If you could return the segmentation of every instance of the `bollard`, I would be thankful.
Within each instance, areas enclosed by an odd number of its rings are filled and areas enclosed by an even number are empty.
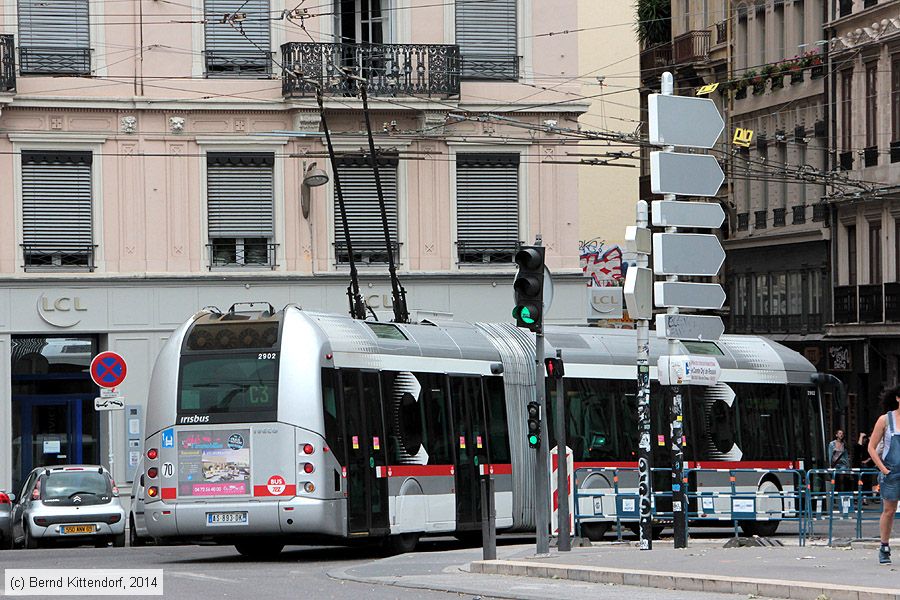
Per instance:
[[[481,499],[482,523],[483,560],[495,560],[497,556],[496,551],[496,534],[495,521],[496,517],[494,503],[494,482],[492,477],[485,475],[481,480]]]

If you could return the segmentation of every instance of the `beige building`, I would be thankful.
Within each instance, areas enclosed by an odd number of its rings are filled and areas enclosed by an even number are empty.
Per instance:
[[[365,301],[381,318],[392,316],[385,245],[372,172],[361,151],[366,147],[365,120],[353,75],[366,78],[393,251],[412,309],[420,316],[451,313],[465,320],[510,320],[514,251],[542,233],[557,284],[550,322],[584,322],[587,307],[579,261],[579,166],[558,162],[575,143],[554,133],[545,123],[574,124],[587,107],[579,80],[567,80],[579,64],[578,36],[547,37],[538,34],[578,28],[577,4],[520,0],[429,2],[425,0],[344,0],[296,5],[279,0],[197,0],[147,3],[136,0],[4,0],[0,16],[0,341],[0,489],[18,481],[32,465],[105,460],[107,441],[114,449],[116,480],[129,480],[139,453],[132,444],[130,418],[140,416],[155,355],[169,332],[199,307],[258,300],[337,312],[346,312],[349,259],[335,196],[335,171],[340,174]],[[120,412],[109,432],[92,408],[96,391],[85,370],[92,354],[107,349],[121,352],[131,365],[121,390],[128,400],[129,427]],[[314,91],[321,88],[339,159],[335,165],[327,159]],[[305,185],[311,169],[325,169],[330,179],[321,188]]]

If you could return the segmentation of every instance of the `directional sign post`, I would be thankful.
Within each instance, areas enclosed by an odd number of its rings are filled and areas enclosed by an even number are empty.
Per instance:
[[[723,305],[726,298],[725,292],[720,284],[714,283],[670,282],[661,281],[654,284],[654,300],[657,307],[676,307],[696,309],[720,309]]]
[[[712,148],[724,130],[725,123],[712,99],[687,97],[661,94],[650,94],[648,101],[648,107],[651,118],[649,122],[649,139],[651,144],[695,147],[700,148]]]
[[[662,201],[653,201],[652,205],[653,225],[667,227],[684,227],[717,229],[723,224],[725,217],[724,211],[720,204],[708,202]]]
[[[653,235],[653,262],[654,272],[658,275],[716,276],[725,260],[725,253],[717,237],[711,234],[669,233],[658,233]]]
[[[115,352],[106,351],[95,356],[91,363],[89,371],[92,379],[101,389],[101,396],[95,399],[95,411],[108,411],[108,428],[107,432],[108,452],[108,467],[115,478],[114,463],[114,456],[112,439],[113,435],[113,411],[124,409],[124,398],[115,393],[115,388],[125,380],[127,373],[127,366],[123,357]]]
[[[661,314],[656,316],[657,336],[671,339],[705,341],[713,341],[719,339],[724,332],[724,325],[721,318],[717,316],[678,314]]]
[[[655,194],[672,194],[707,197],[716,195],[724,180],[724,173],[715,157],[709,155],[674,153],[676,152],[650,152],[651,192]]]

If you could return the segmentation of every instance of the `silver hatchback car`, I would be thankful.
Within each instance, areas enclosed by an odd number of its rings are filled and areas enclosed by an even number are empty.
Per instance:
[[[22,494],[13,507],[11,518],[15,543],[23,545],[27,548],[36,548],[49,543],[67,541],[85,543],[93,542],[99,547],[104,547],[110,542],[116,547],[123,547],[125,543],[125,512],[118,498],[118,490],[108,471],[101,466],[83,465],[66,465],[35,468],[29,475],[22,489]]]

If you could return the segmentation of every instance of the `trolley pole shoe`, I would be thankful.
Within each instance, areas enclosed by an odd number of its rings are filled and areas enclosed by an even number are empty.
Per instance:
[[[879,552],[879,563],[887,565],[892,563],[891,556],[890,545],[882,543]]]

